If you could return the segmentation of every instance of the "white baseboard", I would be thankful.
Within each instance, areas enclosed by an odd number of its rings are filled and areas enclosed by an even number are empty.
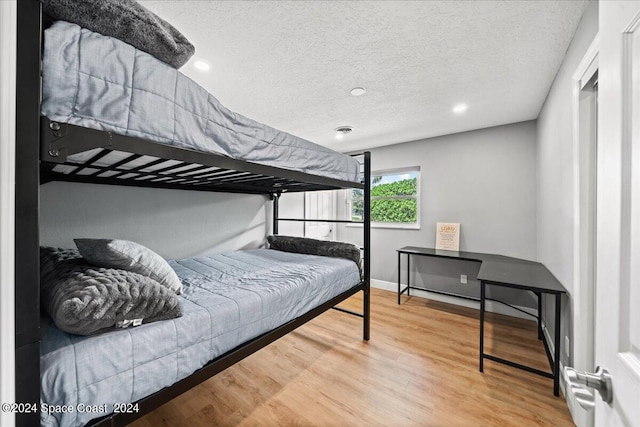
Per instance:
[[[544,334],[549,348],[550,353],[553,355],[555,354],[555,347],[553,338],[552,338],[545,322],[543,320],[541,325],[543,333]]]
[[[462,306],[479,310],[480,306],[480,302],[444,295],[411,289],[411,296],[430,299],[436,301]],[[492,301],[486,301],[485,310],[491,312],[521,318],[532,321],[532,317],[503,305]],[[397,294],[397,283],[384,281],[375,279],[371,279],[371,287],[384,290],[391,291]],[[517,308],[533,315],[537,315],[537,310],[527,307],[515,306]]]

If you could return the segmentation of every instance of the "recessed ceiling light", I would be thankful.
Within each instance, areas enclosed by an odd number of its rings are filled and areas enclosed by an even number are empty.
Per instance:
[[[198,60],[194,62],[194,67],[199,70],[203,71],[207,71],[210,69],[210,65],[207,63],[201,60]]]
[[[336,139],[343,139],[345,135],[350,134],[353,130],[354,129],[350,126],[341,126],[334,129]]]
[[[366,93],[366,89],[362,87],[355,87],[350,91],[351,95],[356,96],[360,96]]]
[[[465,112],[468,108],[468,107],[466,104],[462,103],[460,104],[455,105],[452,111],[457,114],[460,114]]]

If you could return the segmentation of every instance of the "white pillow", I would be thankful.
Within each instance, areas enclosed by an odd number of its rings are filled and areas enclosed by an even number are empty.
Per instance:
[[[173,269],[161,256],[144,246],[137,243],[125,240],[107,239],[73,239],[83,258],[88,262],[99,267],[123,269],[149,277],[178,294],[182,292],[182,283]]]

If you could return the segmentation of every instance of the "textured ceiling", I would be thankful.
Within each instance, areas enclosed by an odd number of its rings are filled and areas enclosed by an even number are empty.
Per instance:
[[[263,123],[340,151],[356,150],[533,119],[537,117],[586,6],[587,1],[279,1],[142,1],[144,5],[174,25],[192,41],[197,53],[181,70],[202,85],[230,109]],[[341,141],[335,139],[333,128],[350,124],[355,130]],[[212,66],[208,72],[199,71],[193,65],[196,60],[204,60]],[[469,107],[465,114],[452,114],[453,105],[465,102]],[[359,97],[350,96],[350,90],[358,86],[366,88],[366,93]]]

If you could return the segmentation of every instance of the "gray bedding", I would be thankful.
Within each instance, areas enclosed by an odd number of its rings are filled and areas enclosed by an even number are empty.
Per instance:
[[[226,109],[213,95],[174,68],[119,40],[101,35],[63,21],[59,21],[45,31],[43,70],[43,98],[41,112],[51,120],[142,138],[164,144],[198,151],[218,153],[237,159],[354,182],[360,182],[358,161],[353,158],[262,124]],[[96,154],[89,152],[70,156],[68,160],[80,162]],[[56,166],[56,170],[65,173],[64,166]]]
[[[107,405],[104,412],[83,413],[76,410],[68,413],[41,413],[41,421],[44,426],[78,426],[112,411],[114,403],[135,401],[186,377],[212,359],[241,344],[307,312],[311,309],[358,284],[360,280],[358,269],[353,260],[291,253],[267,249],[256,249],[206,257],[169,262],[183,282],[183,292],[179,297],[184,313],[182,317],[88,337],[67,334],[56,328],[50,320],[44,319],[41,352],[42,403],[49,405]]]
[[[194,46],[176,28],[133,0],[43,0],[43,12],[54,19],[72,22],[88,29],[107,36],[114,37],[152,55],[160,60],[178,69],[185,64],[195,52]]]

